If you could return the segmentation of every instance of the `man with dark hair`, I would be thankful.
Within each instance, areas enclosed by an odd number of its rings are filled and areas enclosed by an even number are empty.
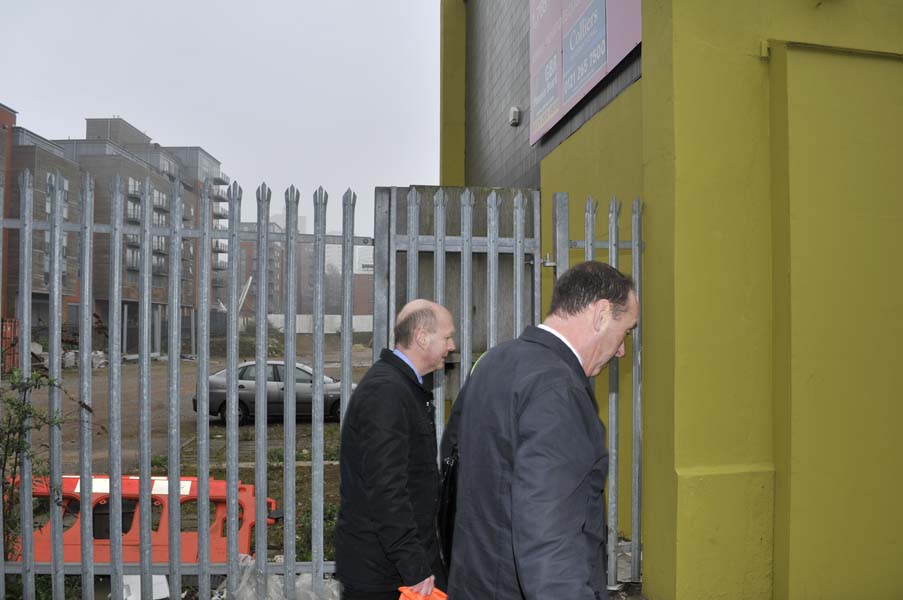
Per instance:
[[[455,349],[453,320],[449,311],[440,305],[424,300],[413,300],[399,312],[395,330],[396,346],[394,350],[383,349],[379,359],[362,379],[352,396],[342,425],[340,464],[340,507],[336,530],[336,573],[344,588],[344,600],[398,600],[398,586],[409,586],[422,595],[428,596],[435,586],[445,588],[445,573],[439,558],[435,527],[435,515],[439,481],[433,396],[422,380],[425,375],[442,368],[447,354]]]
[[[458,452],[456,508],[448,595],[456,600],[509,599],[546,600],[552,598],[595,600],[606,598],[606,532],[603,493],[608,464],[604,428],[601,424],[590,378],[598,374],[612,357],[624,355],[624,338],[637,324],[639,309],[632,280],[605,263],[592,261],[578,264],[560,277],[554,288],[550,312],[542,325],[527,328],[519,338],[499,345],[483,356],[456,400],[442,444],[443,457]]]

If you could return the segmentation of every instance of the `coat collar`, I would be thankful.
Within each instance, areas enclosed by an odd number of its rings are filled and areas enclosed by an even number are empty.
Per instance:
[[[540,344],[550,349],[557,355],[571,368],[584,384],[595,404],[595,398],[593,386],[591,380],[587,377],[579,360],[572,350],[563,341],[553,334],[534,326],[528,326],[519,338],[527,342]]]
[[[396,355],[388,347],[381,350],[380,359],[396,368],[399,371],[418,388],[426,392],[431,392],[425,386],[428,374],[423,376],[424,380],[424,384],[421,384],[418,380],[417,375],[412,368]]]

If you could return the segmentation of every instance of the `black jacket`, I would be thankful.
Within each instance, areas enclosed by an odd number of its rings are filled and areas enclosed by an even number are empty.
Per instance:
[[[591,384],[574,353],[556,336],[531,326],[518,339],[499,345],[481,358],[456,401],[442,444],[444,457],[456,442],[459,455],[457,505],[448,595],[455,600],[513,599],[546,600],[553,598],[592,600],[606,598],[605,507],[603,491],[608,469],[604,427],[600,421]]]
[[[360,591],[395,590],[398,586],[415,584],[429,577],[439,554],[434,525],[438,486],[437,447],[432,393],[419,384],[412,369],[389,350],[384,349],[379,359],[362,379],[352,396],[342,425],[340,461],[340,503],[335,540],[337,577],[347,586]]]

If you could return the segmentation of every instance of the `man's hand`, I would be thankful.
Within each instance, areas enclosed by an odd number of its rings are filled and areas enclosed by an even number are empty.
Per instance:
[[[435,577],[431,575],[427,578],[419,583],[410,587],[411,590],[419,594],[423,597],[427,597],[431,595],[434,588]]]

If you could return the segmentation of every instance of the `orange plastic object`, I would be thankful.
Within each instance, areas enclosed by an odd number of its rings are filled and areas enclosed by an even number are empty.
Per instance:
[[[80,563],[82,559],[81,550],[81,514],[78,509],[81,493],[79,476],[62,476],[62,505],[64,517],[63,546],[64,562]],[[122,480],[122,551],[124,563],[140,563],[140,526],[139,477],[125,476]],[[151,541],[152,563],[164,563],[169,561],[169,534],[168,493],[169,481],[167,477],[151,477],[152,524]],[[94,562],[110,563],[109,516],[109,476],[93,476],[92,483],[94,522]],[[226,519],[226,481],[211,479],[209,485],[212,524],[210,528],[210,563],[227,563]],[[255,501],[254,486],[238,483],[238,551],[249,555],[255,523]],[[34,553],[36,562],[50,562],[52,549],[49,518],[34,534]],[[181,563],[198,563],[198,534],[195,526],[195,531],[181,531]],[[180,503],[197,502],[197,477],[185,477],[180,480]],[[37,477],[33,484],[33,494],[36,499],[50,497],[49,479]],[[270,512],[276,509],[276,501],[267,497],[267,505]],[[268,517],[267,526],[276,522]]]
[[[434,588],[433,592],[428,596],[423,596],[418,593],[413,591],[410,587],[400,587],[399,590],[401,593],[399,600],[446,600],[448,595],[437,588]]]

